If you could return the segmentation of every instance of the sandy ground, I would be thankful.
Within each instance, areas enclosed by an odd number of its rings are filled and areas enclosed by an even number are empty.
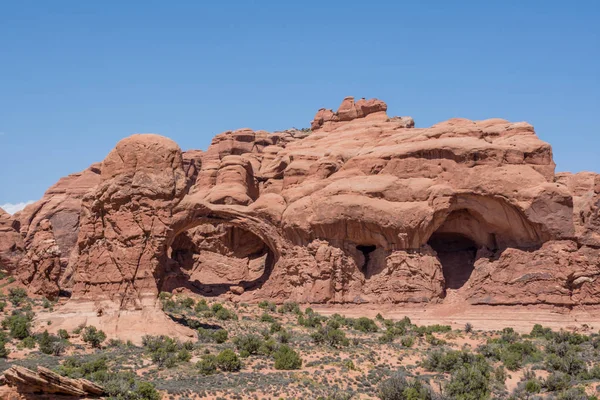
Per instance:
[[[403,305],[380,305],[366,304],[364,305],[312,305],[313,310],[324,315],[331,315],[337,313],[354,318],[364,316],[373,318],[379,313],[386,319],[400,319],[407,315],[412,322],[421,325],[442,324],[451,325],[453,329],[462,329],[467,322],[471,323],[476,330],[500,330],[505,327],[511,327],[520,333],[529,333],[534,325],[538,324],[557,330],[564,329],[580,331],[597,331],[600,327],[600,308],[582,308],[570,310],[564,308],[532,306],[471,306],[451,304],[440,304],[407,306]]]

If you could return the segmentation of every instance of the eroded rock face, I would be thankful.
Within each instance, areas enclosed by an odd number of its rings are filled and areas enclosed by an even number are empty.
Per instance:
[[[426,128],[415,128],[411,117],[389,117],[383,101],[346,98],[336,112],[320,109],[312,122],[312,132],[295,130],[273,133],[243,129],[217,134],[208,150],[182,152],[172,140],[156,135],[135,135],[121,141],[102,163],[81,174],[68,178],[19,216],[21,237],[15,239],[13,223],[3,222],[0,243],[22,252],[19,270],[36,281],[53,281],[48,286],[38,285],[40,293],[72,285],[72,304],[88,304],[101,315],[112,310],[141,310],[157,308],[156,297],[160,291],[189,290],[208,295],[221,295],[245,301],[265,299],[324,303],[428,303],[457,299],[474,304],[550,304],[564,306],[597,303],[598,251],[600,247],[599,178],[594,173],[555,174],[551,146],[538,138],[530,124],[496,119],[477,121],[454,119]],[[56,264],[60,271],[73,270],[72,278],[55,277]],[[34,258],[47,253],[31,274]]]
[[[100,386],[83,378],[75,379],[64,377],[44,367],[38,366],[36,372],[24,367],[14,365],[3,373],[4,379],[7,384],[17,389],[18,393],[38,395],[43,394],[49,394],[82,397],[98,397],[105,394],[105,390]]]

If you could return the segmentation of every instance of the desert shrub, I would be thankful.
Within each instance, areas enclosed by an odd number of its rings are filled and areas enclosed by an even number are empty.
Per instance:
[[[534,394],[539,393],[541,390],[541,386],[540,382],[536,379],[530,379],[526,381],[524,388],[527,393]]]
[[[46,329],[42,334],[38,335],[37,340],[39,347],[40,351],[45,354],[53,354],[60,355],[60,354],[65,347],[55,346],[55,344],[61,342],[61,338],[57,336],[49,334]],[[59,354],[55,354],[58,352]]]
[[[98,330],[95,326],[86,326],[83,332],[82,339],[84,342],[88,343],[93,347],[100,348],[102,343],[106,338],[106,334],[102,330]]]
[[[543,386],[549,391],[558,391],[570,388],[571,386],[571,379],[568,375],[561,372],[554,372],[549,375],[546,378],[543,382]]]
[[[228,371],[230,372],[235,371],[239,371],[241,368],[241,362],[235,353],[230,349],[225,349],[218,354],[215,360],[216,366],[220,369],[224,371]]]
[[[190,309],[195,306],[195,300],[189,297],[184,297],[186,298],[179,298],[177,301],[178,304],[183,308]]]
[[[7,358],[10,353],[10,350],[6,348],[6,342],[2,341],[0,341],[0,358]]]
[[[60,338],[63,339],[68,339],[71,337],[65,329],[59,329],[57,333]]]
[[[461,400],[480,400],[489,398],[490,394],[489,383],[489,378],[490,368],[488,364],[483,361],[463,366],[457,369],[453,372],[449,382],[446,384],[444,393],[452,399]]]
[[[240,336],[234,338],[233,341],[234,344],[239,351],[244,351],[251,355],[258,354],[260,349],[264,342],[264,341],[260,336],[253,334],[246,335]]]
[[[10,336],[16,339],[24,339],[30,335],[31,327],[31,320],[30,316],[19,311],[13,311],[12,315],[5,317],[2,321],[2,328],[10,330]]]
[[[446,344],[446,341],[443,340],[438,338],[432,334],[430,333],[429,333],[425,335],[425,339],[427,343],[433,346],[438,346]]]
[[[275,333],[280,332],[283,328],[281,324],[282,323],[276,322],[272,322],[270,326],[270,333]]]
[[[306,315],[298,315],[298,323],[299,325],[311,328],[321,327],[323,322],[327,321],[327,318],[313,312],[307,312],[312,309],[308,308],[307,309]]]
[[[228,331],[224,329],[217,329],[212,335],[213,338],[216,343],[221,344],[227,341],[228,337]]]
[[[16,307],[17,307],[23,303],[23,302],[28,299],[26,290],[22,288],[10,288],[9,291],[8,298],[11,303]]]
[[[361,317],[353,321],[354,322],[353,326],[356,330],[367,333],[372,332],[377,332],[378,328],[377,324],[373,320],[366,317]]]
[[[558,394],[559,395],[555,398],[558,400],[590,400],[591,398],[592,397],[588,397],[586,393],[584,388],[580,387],[574,387],[569,389],[568,389]]]
[[[417,379],[409,380],[403,376],[398,374],[389,378],[381,383],[378,388],[378,397],[382,400],[430,400],[434,398],[433,393],[429,387]]]
[[[539,324],[535,324],[530,333],[530,336],[536,338],[542,338],[550,339],[552,335],[552,331],[551,328],[546,328]]]
[[[569,351],[565,354],[560,356],[556,354],[549,354],[546,359],[545,364],[547,370],[554,371],[559,371],[571,375],[576,375],[586,369],[586,365],[584,360],[574,351]]]
[[[302,365],[302,360],[298,353],[286,345],[281,345],[273,354],[275,362],[274,367],[278,370],[291,370],[300,369]]]
[[[6,308],[7,303],[3,301],[0,301],[0,312],[4,312],[5,306]]]
[[[258,303],[258,307],[262,309],[274,312],[276,311],[276,304],[265,300]]]
[[[211,311],[216,314],[219,311],[225,308],[222,304],[217,302],[218,303],[213,303],[211,307]]]
[[[407,347],[412,347],[412,346],[414,342],[414,337],[410,336],[404,336],[401,338],[401,342],[402,346]]]
[[[453,329],[448,325],[444,325],[434,324],[436,325],[424,326],[412,326],[412,330],[419,336],[425,336],[426,334],[439,333],[444,333],[449,332]],[[406,322],[399,326],[407,327]]]
[[[464,329],[465,333],[471,333],[473,330],[473,325],[471,323],[467,322],[465,325]]]
[[[590,340],[589,336],[571,332],[565,331],[560,331],[558,332],[554,332],[552,336],[552,342],[557,343],[568,343],[571,345],[577,345],[581,344]]]
[[[191,358],[190,349],[190,345],[186,343],[182,343],[174,339],[167,336],[153,336],[145,335],[142,339],[143,346],[150,357],[153,363],[157,364],[159,368],[165,367],[167,368],[171,368],[182,362],[188,362]]]
[[[423,367],[429,371],[435,371],[449,373],[466,366],[471,365],[477,362],[485,362],[484,358],[480,355],[476,355],[465,350],[434,350],[433,352],[429,353],[427,357],[423,362]]]
[[[213,374],[217,372],[216,357],[213,355],[207,354],[209,355],[203,355],[201,359],[196,363],[196,367],[199,371],[200,374],[205,375],[209,375]]]
[[[27,337],[21,341],[21,345],[26,348],[31,349],[35,348],[36,344],[36,341],[34,337],[30,336]]]
[[[266,322],[271,323],[275,322],[275,320],[272,316],[267,313],[263,313],[260,318],[261,323],[262,322]]]
[[[6,344],[8,340],[5,333],[1,331],[0,332],[0,358],[7,358],[7,357],[10,353],[10,351],[6,348]]]
[[[200,299],[196,304],[194,308],[194,311],[197,313],[201,313],[210,310],[210,309],[205,299]]]
[[[277,311],[280,313],[289,313],[300,314],[301,312],[299,305],[295,302],[285,302],[279,307]]]
[[[221,307],[215,313],[215,317],[219,319],[220,320],[237,320],[238,318],[236,314],[228,309],[223,307]]]
[[[289,343],[289,342],[291,338],[291,334],[287,331],[283,329],[281,329],[278,334],[277,338],[280,343],[285,344]]]
[[[84,378],[96,382],[105,388],[110,398],[128,400],[160,400],[161,396],[151,383],[140,381],[134,373],[130,371],[111,371],[108,367],[105,356],[86,361],[72,357],[67,358],[63,364],[59,366],[57,372],[62,375],[72,378]]]
[[[338,348],[349,345],[349,341],[346,337],[345,333],[339,329],[335,329],[327,326],[317,329],[319,330],[311,335],[314,342],[318,344],[326,344],[332,347]]]
[[[259,354],[267,356],[271,355],[277,348],[277,344],[276,343],[273,339],[268,339],[270,340],[263,341],[260,346],[258,351],[258,355]]]

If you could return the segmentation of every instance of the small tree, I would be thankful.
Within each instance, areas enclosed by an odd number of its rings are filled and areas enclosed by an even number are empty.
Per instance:
[[[97,330],[96,326],[87,326],[84,331],[82,338],[85,343],[90,343],[92,347],[99,348],[101,347],[101,343],[106,339],[106,334],[101,330]]]

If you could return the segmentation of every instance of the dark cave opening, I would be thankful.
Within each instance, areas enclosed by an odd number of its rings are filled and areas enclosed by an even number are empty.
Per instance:
[[[437,252],[437,256],[442,266],[446,289],[460,289],[469,279],[473,271],[478,245],[468,237],[460,233],[444,232],[436,232],[429,239],[428,244]]]
[[[356,248],[359,251],[363,254],[364,260],[363,264],[359,266],[360,271],[367,277],[368,277],[368,267],[370,259],[370,254],[377,249],[375,245],[357,245]]]

